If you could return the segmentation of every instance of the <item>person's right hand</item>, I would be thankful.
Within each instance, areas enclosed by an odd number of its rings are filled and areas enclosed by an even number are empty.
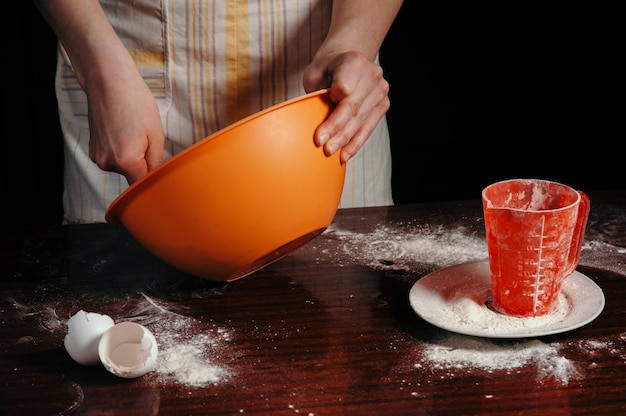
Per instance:
[[[98,0],[68,0],[57,2],[33,0],[53,29],[68,55],[80,85],[87,95],[90,136],[89,141],[89,157],[103,170],[118,172],[126,177],[127,181],[131,184],[162,163],[164,156],[164,135],[157,104],[130,54],[111,26]]]
[[[103,170],[117,172],[125,176],[129,184],[131,184],[164,162],[164,135],[158,107],[152,94],[134,64],[123,67],[116,67],[114,72],[91,76],[87,79],[85,91],[88,97],[90,139],[89,144],[89,157]]]

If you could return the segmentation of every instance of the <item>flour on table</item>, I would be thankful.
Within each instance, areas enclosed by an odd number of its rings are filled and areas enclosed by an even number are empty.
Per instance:
[[[580,376],[579,371],[571,361],[559,354],[560,345],[558,343],[552,344],[547,344],[537,340],[531,340],[514,343],[498,343],[485,339],[474,337],[453,334],[434,343],[426,344],[420,361],[414,365],[417,369],[427,367],[437,370],[449,370],[474,368],[490,372],[499,371],[513,373],[518,369],[528,366],[535,366],[539,379],[553,379],[564,384],[568,384],[571,378]]]
[[[203,387],[228,380],[230,371],[214,362],[212,357],[219,356],[223,349],[222,344],[230,339],[230,333],[224,328],[201,329],[195,319],[168,311],[166,307],[159,304],[153,299],[144,294],[143,295],[148,304],[143,306],[148,309],[157,309],[152,311],[144,310],[134,321],[140,321],[150,329],[157,339],[159,350],[155,372],[159,381],[164,382],[173,381],[190,387]]]
[[[156,371],[162,381],[172,380],[188,386],[199,387],[218,383],[228,378],[229,372],[225,369],[211,362],[211,349],[216,347],[216,341],[211,335],[202,333],[187,339],[178,339],[182,337],[173,332],[164,331],[159,334],[160,348]]]
[[[488,255],[484,236],[478,235],[463,227],[447,228],[442,225],[419,225],[406,224],[402,227],[397,226],[392,228],[382,224],[369,233],[359,233],[342,229],[334,223],[322,234],[341,243],[341,253],[333,253],[334,259],[341,254],[351,261],[380,269],[404,269],[410,271],[412,266],[417,263],[426,264],[442,267],[487,259]],[[581,251],[580,265],[608,270],[626,275],[626,248],[610,244],[602,240],[596,240],[593,235],[586,238]]]
[[[433,227],[408,227],[400,229],[381,226],[370,233],[358,233],[347,231],[332,225],[325,231],[325,235],[338,240],[342,243],[341,249],[344,255],[349,257],[351,261],[364,264],[378,269],[409,269],[414,263],[424,263],[439,266],[445,266],[487,259],[487,251],[485,239],[471,234],[467,229],[462,227],[450,229],[441,226]]]
[[[444,371],[446,376],[453,377],[456,369],[461,374],[472,368],[489,372],[503,371],[512,374],[526,367],[535,368],[538,380],[551,379],[564,384],[581,377],[586,367],[593,367],[592,357],[603,354],[621,357],[626,364],[626,337],[623,333],[618,340],[587,340],[572,344],[552,343],[547,344],[536,339],[520,341],[514,343],[452,333],[436,342],[417,341],[415,345],[417,356],[410,365],[414,368],[429,369],[441,376],[440,371]],[[324,232],[325,236],[338,242],[341,251],[328,254],[334,258],[379,269],[397,269],[413,272],[424,272],[424,263],[436,269],[454,265],[489,259],[484,237],[462,227],[452,229],[441,226],[408,226],[400,228],[381,225],[369,233],[357,233],[332,225]],[[571,306],[565,296],[561,296],[556,310],[547,315],[522,319],[499,314],[465,297],[454,303],[447,305],[449,309],[441,312],[451,315],[450,319],[465,321],[470,327],[478,322],[486,328],[501,328],[518,329],[540,327],[561,321],[567,314]],[[588,241],[583,245],[580,264],[625,273],[626,269],[626,249],[599,241]],[[574,363],[560,353],[565,348],[576,348],[589,356],[590,360]],[[616,257],[624,257],[624,262],[614,261]]]
[[[151,331],[157,340],[158,346],[157,364],[155,370],[143,377],[147,380],[155,379],[159,382],[172,382],[191,387],[204,387],[227,381],[233,376],[232,370],[221,364],[229,359],[225,345],[231,338],[230,332],[224,327],[209,327],[190,317],[178,314],[169,310],[166,303],[162,304],[142,293],[142,297],[129,299],[116,316],[109,311],[96,311],[110,315],[115,322],[132,321],[142,324]],[[55,304],[37,310],[27,305],[11,300],[19,320],[38,319],[41,330],[62,336],[66,335],[68,318],[59,315]],[[26,335],[15,341],[22,344],[36,343],[36,336]]]
[[[504,372],[511,375],[526,367],[534,368],[539,381],[550,379],[565,385],[584,376],[585,371],[596,366],[596,361],[619,360],[626,366],[626,332],[603,337],[579,340],[575,339],[563,342],[545,343],[535,339],[516,342],[497,340],[454,334],[450,334],[432,342],[419,343],[418,356],[412,366],[419,370],[430,369],[434,374],[444,370],[447,377],[454,377],[457,369],[461,374],[471,368],[489,372]],[[570,350],[577,350],[576,356],[582,354],[585,358],[574,363],[562,354]]]
[[[581,251],[581,256],[579,264],[583,266],[593,267],[611,271],[621,274],[626,275],[626,248],[624,247],[616,246],[603,241],[588,240],[584,242]]]

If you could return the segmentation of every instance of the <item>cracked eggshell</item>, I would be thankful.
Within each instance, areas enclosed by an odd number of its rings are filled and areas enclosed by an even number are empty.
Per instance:
[[[102,337],[99,344],[98,349],[100,360],[106,369],[115,375],[125,378],[134,378],[142,376],[152,370],[156,363],[158,352],[157,342],[153,334],[146,328],[139,324],[131,322],[122,322],[109,329]]]
[[[80,310],[68,320],[67,324],[68,328],[68,332],[64,340],[64,346],[71,358],[79,364],[92,366],[100,363],[98,348],[101,337],[107,330],[114,326],[114,320],[108,316],[95,313],[87,312]]]

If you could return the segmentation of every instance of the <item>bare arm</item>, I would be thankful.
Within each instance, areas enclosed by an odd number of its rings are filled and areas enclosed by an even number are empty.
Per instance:
[[[402,0],[335,0],[333,4],[331,23],[327,37],[316,53],[304,76],[304,86],[307,91],[330,87],[331,100],[338,105],[326,122],[321,125],[316,134],[318,144],[323,145],[327,153],[332,154],[341,149],[341,160],[346,161],[356,154],[389,108],[390,104],[388,96],[389,85],[383,77],[382,70],[374,61],[384,39],[402,4]]]
[[[402,0],[333,0],[332,19],[328,34],[323,44],[318,51],[318,54],[327,51],[357,51],[362,53],[369,59],[373,61],[380,48],[382,43],[402,4]]]
[[[124,174],[130,184],[163,162],[164,137],[157,105],[129,53],[107,20],[98,0],[33,0],[58,37],[70,59],[79,82],[88,97],[90,137],[89,156],[100,168]]]

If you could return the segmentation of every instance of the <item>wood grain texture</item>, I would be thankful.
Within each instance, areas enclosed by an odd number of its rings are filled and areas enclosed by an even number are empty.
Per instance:
[[[598,283],[606,297],[606,308],[596,320],[577,330],[538,339],[558,350],[559,358],[570,362],[578,373],[565,381],[542,371],[536,363],[490,372],[472,365],[445,367],[425,360],[425,348],[453,335],[419,319],[408,304],[408,291],[419,278],[441,267],[441,259],[425,259],[411,252],[396,256],[388,244],[399,236],[411,237],[424,230],[463,230],[464,234],[484,239],[480,200],[343,210],[339,211],[329,231],[295,252],[249,277],[230,283],[214,283],[182,274],[149,255],[122,227],[108,224],[19,228],[0,237],[0,413],[4,415],[37,414],[227,415],[244,414],[308,415],[581,414],[624,414],[626,402],[626,190],[591,194],[592,207],[580,271]],[[165,335],[217,337],[221,330],[230,335],[207,347],[204,359],[229,371],[229,376],[202,386],[190,386],[154,372],[136,380],[120,380],[99,367],[84,367],[73,362],[62,346],[68,317],[80,309],[108,314],[116,320],[143,320],[166,348]],[[524,340],[488,340],[493,346],[511,346]],[[186,325],[163,332],[158,329],[175,320]],[[382,241],[388,246],[370,250]]]

